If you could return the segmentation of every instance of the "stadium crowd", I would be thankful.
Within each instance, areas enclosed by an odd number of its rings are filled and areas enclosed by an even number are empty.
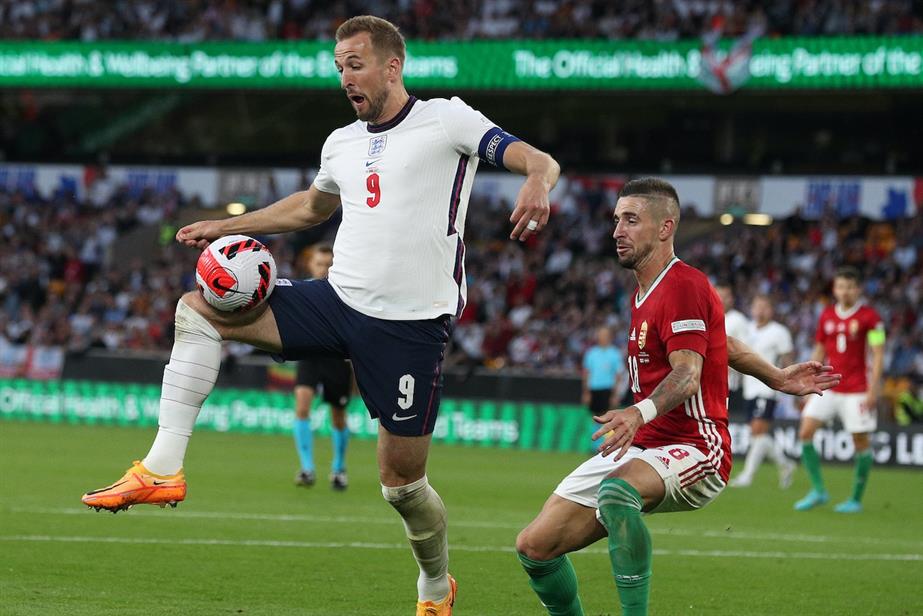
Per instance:
[[[775,0],[771,2],[714,0],[614,0],[461,0],[441,4],[433,0],[340,0],[332,3],[313,0],[124,0],[117,3],[102,3],[91,0],[42,0],[31,2],[0,0],[0,37],[7,39],[81,40],[88,41],[111,39],[171,40],[182,42],[220,40],[329,39],[341,21],[355,14],[370,13],[390,19],[410,38],[432,40],[580,38],[676,40],[682,38],[697,38],[720,23],[726,35],[734,37],[755,29],[770,36],[789,35],[905,34],[923,32],[923,16],[920,3],[908,0]]]
[[[195,253],[172,243],[175,218],[187,201],[176,190],[139,192],[127,186],[112,186],[91,192],[81,203],[65,192],[43,198],[32,191],[0,192],[0,228],[6,248],[0,255],[0,345],[58,346],[76,352],[91,348],[151,350],[171,348],[173,309],[181,292],[194,287]],[[569,182],[567,193],[555,200],[553,223],[544,234],[521,245],[508,240],[508,203],[500,199],[472,198],[466,228],[469,301],[455,331],[450,363],[566,374],[577,374],[596,327],[610,325],[619,340],[628,318],[628,297],[636,285],[631,275],[615,263],[611,237],[611,211],[617,195],[617,183],[590,179]],[[766,228],[704,225],[699,237],[681,239],[679,255],[717,280],[732,282],[741,311],[747,312],[750,298],[758,292],[771,294],[778,319],[791,328],[800,358],[809,356],[817,317],[828,298],[834,268],[848,262],[865,274],[865,294],[885,318],[888,332],[886,374],[923,381],[923,263],[923,216],[893,224],[857,218],[838,220],[831,215],[812,222],[795,215]],[[270,245],[282,276],[298,276],[302,270],[292,238],[275,238]],[[154,239],[150,251],[130,234],[146,227]]]

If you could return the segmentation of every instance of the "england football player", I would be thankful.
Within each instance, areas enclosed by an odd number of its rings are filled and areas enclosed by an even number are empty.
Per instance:
[[[263,209],[226,220],[196,222],[177,231],[178,242],[202,249],[211,241],[228,234],[265,234],[295,231],[323,222],[342,204],[343,217],[334,246],[336,258],[327,280],[301,281],[279,280],[266,305],[244,314],[215,312],[196,292],[185,294],[176,307],[176,341],[164,376],[158,433],[150,453],[114,485],[84,495],[84,504],[114,510],[138,503],[161,503],[183,500],[186,486],[181,467],[195,419],[217,376],[222,339],[246,342],[293,360],[323,353],[351,358],[358,388],[371,414],[379,420],[378,461],[383,497],[400,513],[419,569],[417,614],[450,615],[457,585],[449,575],[445,507],[426,477],[426,462],[441,395],[441,366],[453,319],[465,305],[464,224],[470,191],[479,159],[526,176],[511,216],[511,239],[524,240],[543,229],[549,217],[548,193],[558,180],[559,166],[550,156],[513,137],[457,98],[421,100],[407,93],[402,80],[406,48],[397,27],[378,17],[360,16],[345,21],[337,30],[334,58],[348,100],[359,120],[332,133],[322,147],[319,171],[312,185]]]
[[[339,358],[323,357],[315,357],[298,361],[296,384],[294,389],[296,417],[293,432],[296,448],[301,464],[295,478],[295,485],[308,487],[314,485],[316,478],[313,451],[313,436],[310,420],[310,412],[316,391],[321,387],[324,400],[330,407],[333,448],[333,459],[331,464],[330,483],[334,490],[346,490],[348,483],[345,461],[349,433],[346,420],[346,406],[350,399],[352,372],[349,362]],[[317,280],[327,278],[333,259],[333,248],[328,244],[318,244],[309,248],[305,256],[309,278]]]
[[[821,360],[825,357],[843,377],[842,383],[822,399],[810,399],[803,410],[799,436],[802,444],[802,462],[811,480],[812,490],[794,506],[796,510],[805,511],[824,504],[830,499],[822,478],[819,456],[813,444],[813,438],[817,429],[838,416],[844,428],[852,434],[855,450],[855,470],[853,491],[849,499],[837,505],[834,510],[841,513],[856,513],[862,510],[861,501],[873,461],[869,435],[877,428],[877,401],[880,390],[884,358],[885,331],[882,320],[877,311],[861,302],[860,273],[853,267],[843,267],[836,272],[833,284],[833,293],[836,303],[822,311],[818,322],[812,359]],[[870,351],[871,359],[871,374],[867,376],[867,355]]]
[[[730,439],[727,428],[727,363],[744,373],[754,375],[777,389],[797,394],[817,393],[837,382],[837,377],[815,361],[780,370],[734,339],[726,339],[723,310],[718,296],[704,274],[675,257],[673,241],[680,214],[678,196],[670,183],[652,178],[629,181],[623,188],[616,205],[614,237],[619,264],[634,271],[639,287],[631,299],[631,321],[628,342],[628,373],[635,404],[624,409],[611,410],[596,420],[603,425],[596,435],[607,435],[599,453],[579,467],[559,484],[537,517],[517,537],[517,550],[532,586],[550,615],[582,616],[574,570],[566,555],[608,536],[610,559],[624,615],[647,614],[652,555],[651,539],[640,514],[695,510],[709,503],[724,489],[731,466]]]
[[[728,282],[721,282],[715,285],[725,313],[725,327],[726,335],[740,340],[744,340],[749,327],[749,321],[743,313],[735,308],[735,300],[732,285]],[[728,369],[728,386],[729,390],[728,401],[729,411],[733,414],[744,410],[742,383],[742,374],[732,369]]]
[[[732,487],[748,487],[752,482],[755,474],[767,454],[775,463],[779,474],[779,484],[782,489],[790,487],[796,465],[785,456],[781,447],[769,433],[777,405],[777,393],[756,378],[745,374],[743,378],[743,396],[750,423],[750,441],[743,471],[728,484]],[[743,340],[758,354],[772,364],[784,367],[793,363],[794,349],[790,332],[785,326],[773,319],[773,307],[769,297],[758,293],[751,302],[751,318]]]

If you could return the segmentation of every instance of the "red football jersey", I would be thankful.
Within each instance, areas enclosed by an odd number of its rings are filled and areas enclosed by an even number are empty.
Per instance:
[[[635,435],[634,444],[643,447],[655,447],[677,444],[693,445],[707,456],[708,464],[697,471],[703,476],[717,472],[724,481],[728,480],[732,464],[731,441],[727,426],[728,370],[728,355],[722,303],[705,274],[675,258],[653,283],[645,296],[640,299],[637,292],[632,296],[631,325],[628,348],[628,363],[631,388],[636,402],[649,397],[660,383],[672,370],[668,357],[671,352],[683,349],[693,350],[704,358],[699,391],[680,406],[642,426]]]
[[[883,327],[882,319],[874,309],[858,302],[849,312],[841,312],[833,305],[828,306],[822,313],[819,319],[815,340],[824,346],[827,360],[834,370],[843,375],[840,383],[832,391],[844,393],[857,393],[866,392],[868,387],[866,359],[868,331]]]

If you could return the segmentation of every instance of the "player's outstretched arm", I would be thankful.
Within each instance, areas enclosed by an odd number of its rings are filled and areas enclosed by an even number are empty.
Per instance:
[[[770,387],[781,392],[799,396],[811,394],[822,395],[822,392],[839,384],[841,375],[833,373],[833,368],[818,361],[812,361],[797,363],[782,369],[772,365],[741,341],[729,336],[727,340],[729,363],[730,367],[742,373],[755,377]]]
[[[323,192],[312,186],[307,190],[294,193],[264,208],[236,217],[219,220],[198,221],[182,228],[176,234],[177,241],[185,245],[202,249],[206,248],[210,242],[222,236],[234,234],[273,234],[300,230],[320,223],[328,219],[338,207],[340,202],[338,195]]]
[[[509,238],[523,241],[533,234],[540,232],[548,222],[550,211],[548,195],[557,183],[560,173],[560,166],[551,156],[521,141],[515,141],[508,146],[503,155],[503,164],[506,169],[527,177],[519,193],[510,220],[515,226]],[[535,221],[535,225],[529,226],[530,221]]]
[[[620,459],[628,450],[638,429],[644,424],[658,416],[670,412],[692,396],[699,390],[704,358],[695,351],[684,349],[680,349],[670,353],[668,359],[672,368],[671,372],[660,382],[648,398],[623,410],[611,410],[593,420],[604,425],[593,435],[593,439],[608,435],[600,450],[604,456],[617,451],[614,461]]]

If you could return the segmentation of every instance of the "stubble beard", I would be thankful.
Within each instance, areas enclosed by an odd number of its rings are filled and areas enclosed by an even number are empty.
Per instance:
[[[379,119],[383,112],[387,99],[387,92],[382,92],[374,97],[367,97],[368,108],[366,112],[362,113],[357,110],[357,116],[359,120],[366,122],[373,122]]]

